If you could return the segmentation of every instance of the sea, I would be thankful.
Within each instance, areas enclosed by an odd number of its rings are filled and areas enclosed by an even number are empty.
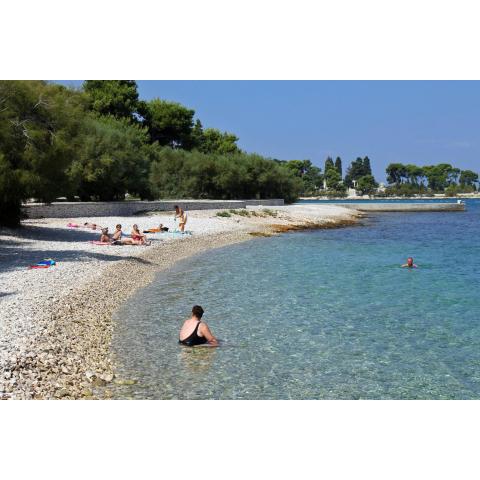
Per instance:
[[[118,366],[117,377],[136,381],[133,385],[114,385],[114,398],[161,399],[480,399],[480,200],[466,199],[466,212],[372,213],[357,226],[289,233],[212,250],[179,262],[173,268],[159,273],[151,284],[140,290],[117,312],[113,348]],[[204,319],[223,344],[218,348],[189,348],[178,345],[178,330],[195,303],[205,309]],[[400,268],[408,256],[413,256],[418,269]]]

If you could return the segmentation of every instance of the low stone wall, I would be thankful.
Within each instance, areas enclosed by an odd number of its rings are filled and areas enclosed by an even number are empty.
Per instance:
[[[24,205],[24,211],[27,217],[31,219],[46,218],[87,218],[111,216],[131,216],[148,211],[172,211],[175,204],[186,210],[225,209],[231,209],[246,208],[247,205],[267,205],[272,206],[283,205],[283,199],[274,199],[272,200],[251,200],[245,201],[225,200],[178,200],[156,201],[132,201],[110,202],[57,202],[50,204],[28,204]]]
[[[249,206],[283,206],[284,204],[284,199],[264,199],[262,200],[245,200],[246,205]]]
[[[339,202],[334,204],[336,205],[366,212],[430,212],[453,211],[465,211],[465,203],[387,203],[341,203]]]

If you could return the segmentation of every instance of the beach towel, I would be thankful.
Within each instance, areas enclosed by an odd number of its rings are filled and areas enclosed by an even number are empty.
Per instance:
[[[28,267],[30,269],[45,269],[50,267],[56,265],[56,262],[54,260],[50,259],[46,259],[42,261]]]
[[[97,241],[93,240],[93,241],[88,242],[94,245],[112,245],[112,243],[110,242],[105,242]]]

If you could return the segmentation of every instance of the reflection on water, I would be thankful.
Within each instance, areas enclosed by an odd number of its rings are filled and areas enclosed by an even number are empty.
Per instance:
[[[411,398],[480,398],[480,273],[480,203],[467,200],[468,212],[438,213],[380,214],[369,219],[369,226],[289,234],[270,238],[263,238],[213,251],[184,261],[158,276],[151,285],[137,293],[118,313],[114,344],[121,377],[139,379],[135,386],[115,386],[115,396],[122,398],[234,399]],[[206,319],[214,334],[226,342],[221,348],[187,348],[178,345],[178,330],[194,304],[203,305]],[[411,254],[420,268],[412,271],[398,267]]]

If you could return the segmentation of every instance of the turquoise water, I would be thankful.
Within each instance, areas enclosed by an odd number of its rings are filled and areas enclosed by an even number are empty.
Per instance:
[[[139,379],[135,386],[116,387],[115,394],[119,398],[202,399],[457,399],[480,398],[480,201],[467,200],[467,212],[415,213],[384,213],[367,218],[365,226],[292,233],[270,238],[261,238],[209,252],[182,262],[158,276],[150,286],[138,292],[119,312],[114,346],[119,364],[118,376]],[[215,334],[226,342],[219,349],[182,347],[177,344],[179,327],[192,305],[198,303],[206,309],[205,319]],[[398,267],[411,254],[420,269],[409,270]]]
[[[468,201],[476,203],[476,199],[456,198],[445,198],[425,199],[419,198],[393,199],[389,198],[365,199],[350,199],[347,198],[343,199],[338,199],[334,200],[330,199],[320,200],[315,200],[307,199],[296,202],[298,204],[316,204],[329,203],[333,204],[346,203],[455,203],[459,200],[464,202],[468,200]]]

